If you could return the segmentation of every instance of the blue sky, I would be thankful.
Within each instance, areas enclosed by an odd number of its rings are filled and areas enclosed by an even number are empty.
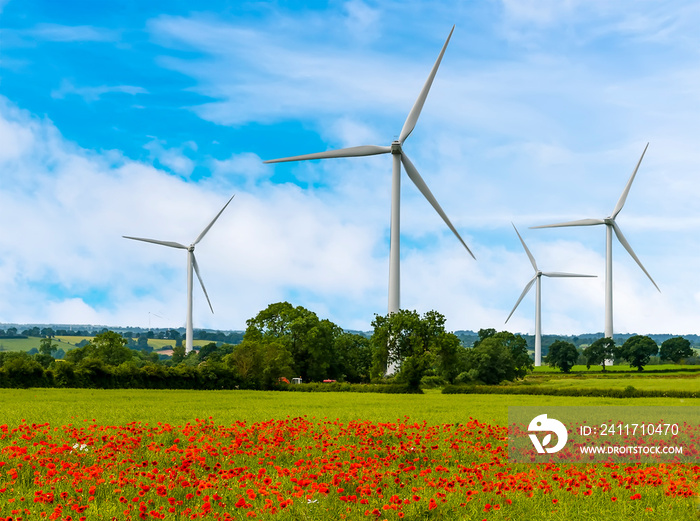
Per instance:
[[[615,332],[700,334],[699,210],[700,180],[700,7],[693,1],[638,2],[518,0],[431,3],[426,1],[234,2],[117,2],[0,0],[0,308],[0,322],[48,322],[169,327],[185,325],[185,252],[121,239],[123,234],[190,243],[233,193],[237,196],[197,249],[197,258],[216,314],[210,314],[200,289],[195,290],[195,327],[243,329],[246,321],[269,303],[287,299],[347,328],[367,329],[375,313],[386,314],[391,159],[387,156],[269,165],[261,160],[364,144],[388,145],[396,138],[452,26],[456,27],[417,126],[403,147],[478,260],[472,259],[405,175],[402,181],[402,308],[442,311],[450,329],[504,328],[504,321],[533,272],[510,223],[517,225],[542,269],[593,274],[597,279],[543,281],[543,332],[558,333],[594,332],[603,330],[604,231],[599,227],[530,231],[529,226],[610,214],[647,141],[650,145],[618,223],[661,291],[657,290],[617,242],[614,247]],[[534,294],[523,301],[506,328],[524,333],[534,331]]]

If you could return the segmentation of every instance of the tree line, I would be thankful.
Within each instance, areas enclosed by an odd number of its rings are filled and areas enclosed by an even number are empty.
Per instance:
[[[104,329],[82,345],[63,353],[50,335],[43,338],[37,353],[0,352],[0,387],[52,386],[61,387],[135,388],[270,389],[280,388],[297,378],[304,382],[395,383],[412,390],[425,386],[478,383],[491,384],[523,378],[533,367],[526,340],[520,335],[493,329],[481,329],[468,347],[453,333],[445,330],[445,317],[435,310],[422,314],[407,310],[373,318],[371,335],[348,332],[326,319],[320,319],[313,311],[285,302],[273,303],[248,321],[239,343],[212,342],[186,355],[178,330],[167,333],[176,341],[172,356],[168,358],[144,348],[143,337]],[[599,339],[583,350],[589,365],[603,364],[610,359],[624,360],[641,369],[657,351],[656,344],[647,337],[632,337],[618,348],[612,339]],[[546,362],[567,372],[583,354],[571,343],[556,341],[550,347]],[[688,355],[689,343],[671,339],[662,344],[661,355],[676,360]],[[395,373],[387,376],[387,368],[396,368]]]
[[[626,363],[640,371],[651,362],[652,358],[658,355],[660,361],[677,363],[695,356],[695,352],[688,340],[682,337],[672,337],[662,342],[660,348],[651,337],[643,335],[633,335],[618,346],[613,338],[606,337],[597,339],[579,351],[572,343],[558,340],[549,346],[549,352],[545,359],[546,363],[552,367],[557,367],[562,371],[566,373],[583,358],[588,368],[601,364],[603,372],[610,363]]]

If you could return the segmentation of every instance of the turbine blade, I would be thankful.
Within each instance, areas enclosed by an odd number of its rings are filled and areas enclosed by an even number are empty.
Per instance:
[[[140,241],[147,242],[179,249],[188,249],[188,247],[176,242],[167,241],[163,241],[152,239],[142,238],[127,236],[123,236],[123,238]]]
[[[525,287],[519,298],[505,322],[506,323],[507,323],[520,303],[529,291],[536,280],[537,279],[537,275],[535,275],[529,282]]]
[[[406,155],[402,151],[401,156],[401,160],[409,177],[419,190],[442,218],[449,228],[459,240],[471,256],[476,260],[474,255],[463,240],[446,215],[420,175],[417,170]]]
[[[594,275],[576,274],[570,273],[556,272],[543,272],[542,275],[549,277],[586,277],[593,278],[598,277]]]
[[[623,246],[647,276],[654,285],[659,292],[661,291],[658,286],[644,267],[641,262],[632,249],[630,245],[622,233],[620,228],[614,220],[612,224],[615,233],[618,239]]]
[[[213,225],[229,204],[235,196],[235,193],[228,201],[220,211],[209,224],[200,234],[196,239],[192,245],[196,245],[206,234]]]
[[[399,137],[399,141],[402,145],[405,140],[411,133],[414,129],[436,74],[450,39],[454,30],[454,24],[441,51],[421,91],[404,124]]]
[[[385,146],[365,145],[322,152],[277,159],[263,161],[264,164],[297,161],[319,159],[334,158],[355,157],[375,155],[391,152],[391,147]]]
[[[561,223],[547,225],[533,226],[529,229],[549,228],[558,227],[581,226],[597,225],[601,224],[605,224],[605,221],[601,219],[583,219],[579,220]]]
[[[639,160],[618,202],[611,216],[612,219],[615,219],[623,207],[625,203],[633,181],[636,175],[649,144],[647,143]]]
[[[193,252],[192,254],[192,259],[193,267],[204,293],[212,313],[214,313],[213,310],[211,303],[201,277],[196,259]]]
[[[537,268],[536,262],[533,256],[520,235],[517,229],[513,223],[511,223],[513,226],[525,250],[536,273],[538,270],[538,266]]]

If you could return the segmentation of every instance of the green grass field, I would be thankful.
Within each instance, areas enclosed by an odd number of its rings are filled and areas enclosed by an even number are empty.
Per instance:
[[[628,365],[624,364],[622,365],[606,366],[606,372],[614,372],[631,373],[644,375],[646,373],[657,371],[679,371],[679,370],[700,373],[700,365],[676,364],[667,364],[649,365],[645,366],[645,371],[638,372],[636,368],[632,368]],[[586,365],[575,365],[571,370],[571,374],[584,374],[586,375],[605,374],[602,369],[602,366],[592,366],[589,370]],[[564,374],[557,368],[551,367],[543,364],[542,366],[534,368],[533,375],[548,374]]]
[[[629,386],[639,390],[659,390],[663,391],[680,390],[693,392],[694,391],[700,391],[700,376],[688,377],[672,376],[674,377],[619,378],[611,377],[591,378],[579,377],[559,378],[548,380],[531,380],[537,383],[538,387],[556,388],[599,389],[624,389]]]
[[[328,418],[345,422],[360,419],[387,422],[408,417],[416,421],[426,421],[430,424],[466,423],[471,417],[491,424],[506,425],[508,405],[583,405],[620,406],[627,405],[700,406],[700,399],[645,398],[627,399],[576,397],[483,395],[442,395],[439,391],[431,390],[422,395],[398,395],[363,393],[306,393],[263,391],[111,390],[61,389],[1,389],[0,394],[2,422],[12,425],[24,419],[31,423],[49,422],[55,424],[94,419],[103,424],[119,424],[130,421],[182,423],[212,416],[217,423],[228,424],[242,420],[253,422],[289,417]]]
[[[39,349],[41,338],[37,337],[28,337],[30,338],[10,339],[0,339],[0,351],[28,351],[34,348]],[[91,341],[93,337],[73,336],[58,336],[53,338],[56,344],[65,351],[73,348],[83,340]],[[175,340],[149,339],[148,343],[155,351],[166,347],[175,345]],[[194,346],[199,347],[209,344],[212,341],[206,340],[193,340]]]

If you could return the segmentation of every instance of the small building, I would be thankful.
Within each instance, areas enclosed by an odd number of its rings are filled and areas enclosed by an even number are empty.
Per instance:
[[[296,378],[292,378],[292,384],[301,384],[302,382],[302,378],[300,377],[294,377]]]

